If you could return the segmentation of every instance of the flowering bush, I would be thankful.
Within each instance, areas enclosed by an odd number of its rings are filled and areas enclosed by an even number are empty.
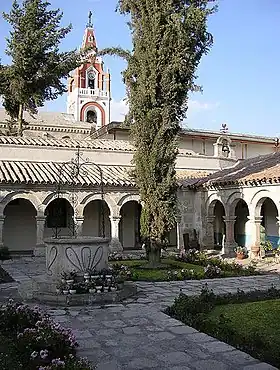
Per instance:
[[[210,264],[204,268],[205,277],[208,278],[212,278],[221,277],[223,274],[223,272],[220,267],[214,265],[210,265]]]
[[[8,304],[0,306],[0,337],[6,337],[8,345],[4,346],[5,350],[0,354],[1,370],[9,370],[15,368],[19,370],[27,369],[30,370],[51,370],[63,368],[65,370],[89,370],[92,368],[83,360],[77,359],[75,355],[76,351],[77,343],[70,329],[64,329],[61,325],[54,322],[45,314],[40,311],[38,307],[32,308],[26,305],[15,303],[11,299]],[[15,357],[16,364],[11,365],[12,358],[7,363],[9,356],[9,349],[13,353],[12,357]]]
[[[205,272],[209,270],[209,274],[212,275],[212,271],[209,266],[213,266],[216,268],[216,272],[219,271],[217,268],[221,269],[221,271],[217,273],[214,272],[215,269],[213,269],[213,273],[217,276],[214,277],[221,277],[226,275],[222,273],[228,272],[232,274],[243,275],[256,275],[258,274],[253,263],[247,266],[243,266],[235,262],[228,262],[222,259],[220,256],[216,257],[209,257],[204,253],[194,249],[190,249],[183,254],[176,254],[175,259],[183,262],[195,264],[203,266],[208,269]],[[204,276],[209,278],[213,276],[211,276]]]

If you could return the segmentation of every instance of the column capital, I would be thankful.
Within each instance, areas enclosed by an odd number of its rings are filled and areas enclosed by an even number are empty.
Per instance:
[[[233,223],[235,222],[237,217],[235,216],[223,216],[224,222],[227,223]]]
[[[4,222],[6,216],[4,215],[0,215],[0,222]]]
[[[42,221],[42,222],[46,220],[46,216],[35,216],[36,221],[40,221],[38,222]]]
[[[207,216],[206,219],[207,223],[213,223],[214,222],[216,217],[214,216]]]
[[[263,216],[247,216],[248,220],[257,224],[259,223],[260,224],[262,222]]]
[[[79,222],[83,222],[84,220],[84,216],[76,216],[75,219],[75,221]]]
[[[121,216],[120,216],[112,215],[114,216],[110,216],[110,220],[114,222],[119,222],[121,220]]]

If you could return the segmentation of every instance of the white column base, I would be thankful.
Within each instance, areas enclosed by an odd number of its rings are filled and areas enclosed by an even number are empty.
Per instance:
[[[34,256],[37,257],[45,257],[46,255],[46,248],[45,244],[41,244],[39,245],[40,244],[36,245],[36,246],[34,250]]]
[[[109,244],[109,250],[111,253],[114,252],[123,252],[123,247],[118,238],[112,238]]]
[[[222,255],[226,257],[234,257],[236,254],[234,250],[238,245],[236,242],[225,242],[225,243],[222,248]]]

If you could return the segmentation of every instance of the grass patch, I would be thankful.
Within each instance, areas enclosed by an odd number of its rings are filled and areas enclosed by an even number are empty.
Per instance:
[[[208,318],[216,320],[222,315],[227,319],[229,319],[234,330],[241,334],[245,332],[249,335],[257,334],[263,336],[269,341],[275,342],[280,336],[280,322],[279,318],[280,308],[280,298],[275,300],[241,303],[243,304],[232,304],[217,306],[210,312]]]
[[[194,271],[194,276],[204,273],[204,268],[201,266],[183,262],[172,259],[167,258],[163,258],[161,262],[162,262],[162,267],[155,269],[144,268],[148,264],[148,260],[136,260],[114,261],[111,263],[114,265],[123,265],[128,267],[131,273],[131,280],[136,281],[171,281],[169,272],[171,271],[173,272],[172,276],[173,276],[175,280],[174,271],[178,271],[178,280],[183,280],[179,277],[181,277],[182,270]]]

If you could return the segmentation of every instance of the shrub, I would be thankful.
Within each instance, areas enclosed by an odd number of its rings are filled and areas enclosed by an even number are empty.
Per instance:
[[[14,370],[12,369],[22,370],[26,369],[31,370],[51,370],[63,368],[65,370],[91,370],[90,365],[84,360],[79,359],[75,357],[76,351],[77,343],[70,329],[64,329],[61,325],[54,322],[36,307],[32,308],[26,305],[15,303],[11,299],[8,304],[0,306],[0,339],[5,337],[4,346],[1,342],[0,349],[0,356],[1,370]]]

